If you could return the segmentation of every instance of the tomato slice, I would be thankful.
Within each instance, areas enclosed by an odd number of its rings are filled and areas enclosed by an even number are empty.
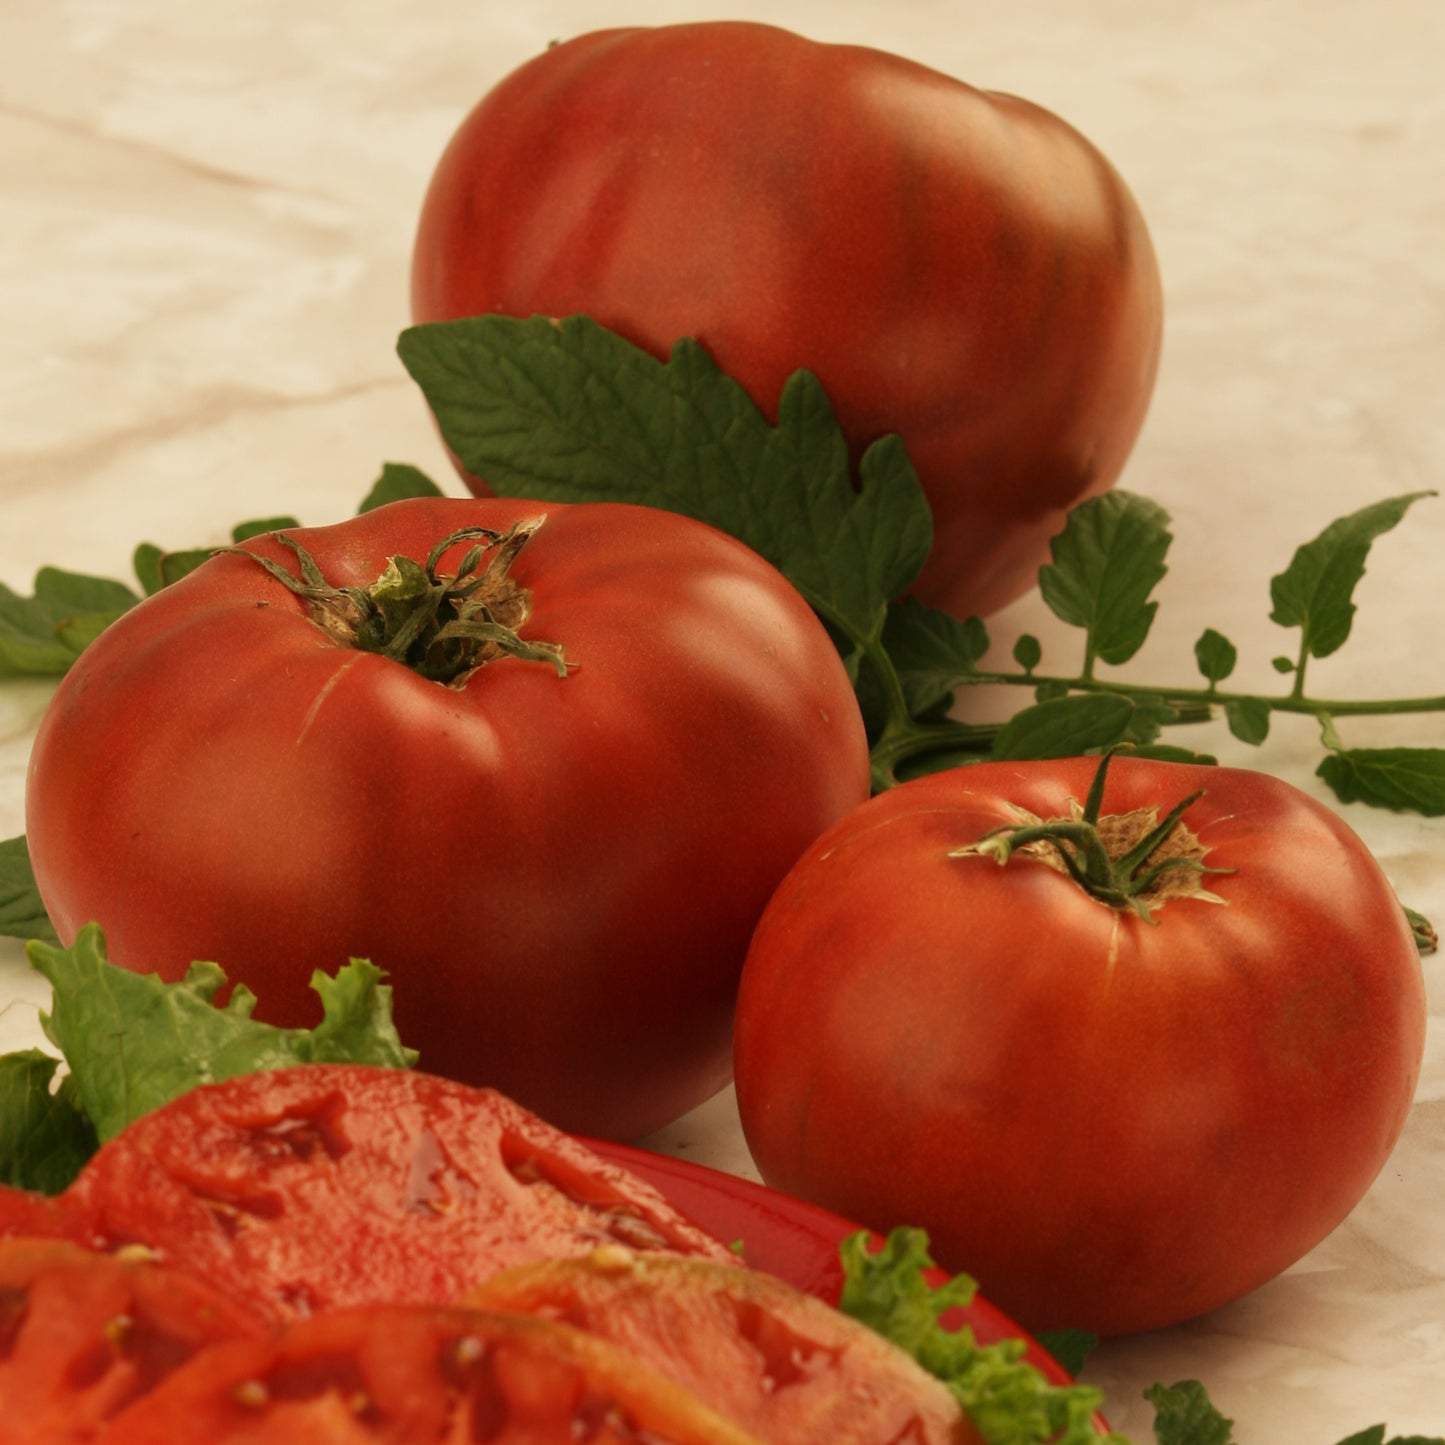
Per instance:
[[[773,1445],[867,1445],[904,1440],[913,1445],[982,1445],[982,1440],[946,1387],[890,1342],[814,1297],[762,1272],[736,1269],[699,1259],[642,1255],[608,1245],[587,1256],[522,1265],[493,1277],[468,1295],[468,1304],[557,1318],[624,1348]]]
[[[505,1445],[758,1445],[756,1437],[714,1412],[675,1383],[602,1340],[555,1322],[520,1315],[429,1306],[375,1305],[336,1310],[295,1323],[269,1340],[218,1346],[174,1373],[161,1387],[120,1415],[97,1438],[97,1445],[172,1445],[183,1439],[215,1445],[275,1445],[324,1440],[330,1445],[408,1444],[485,1441]]]
[[[135,1252],[122,1256],[95,1253],[67,1240],[12,1236],[0,1240],[0,1440],[64,1445],[89,1440],[104,1422],[206,1346],[218,1341],[259,1336],[268,1332],[259,1315],[195,1279]]]
[[[503,1096],[409,1070],[353,1065],[308,1065],[240,1077],[194,1090],[138,1120],[99,1150],[60,1199],[89,1240],[102,1249],[139,1242],[239,1298],[253,1300],[279,1323],[332,1307],[384,1301],[446,1303],[498,1269],[533,1259],[588,1252],[603,1243],[731,1260],[728,1248],[683,1217],[654,1189]]]
[[[15,1236],[58,1238],[75,1238],[77,1226],[73,1217],[55,1197],[28,1190],[0,1184],[0,1237]]]

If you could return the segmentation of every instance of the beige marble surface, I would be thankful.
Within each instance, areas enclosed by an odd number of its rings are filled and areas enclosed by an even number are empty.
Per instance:
[[[619,23],[712,18],[695,0],[513,4],[450,0],[4,0],[0,23],[0,580],[25,591],[41,562],[120,576],[141,537],[177,546],[219,541],[234,520],[285,511],[318,523],[350,511],[385,458],[447,472],[420,400],[392,354],[405,314],[407,255],[415,209],[434,157],[463,113],[488,85],[554,37]],[[1065,115],[1110,153],[1139,195],[1160,251],[1170,314],[1157,400],[1125,482],[1171,509],[1177,537],[1154,636],[1129,671],[1138,677],[1190,679],[1192,640],[1209,624],[1240,644],[1240,680],[1273,686],[1269,660],[1287,641],[1268,621],[1268,578],[1334,516],[1379,498],[1445,482],[1445,86],[1445,6],[1438,0],[1271,0],[1271,4],[1033,0],[1005,7],[922,0],[776,0],[727,12],[906,53],[983,86],[1019,92]],[[1380,1420],[1401,1434],[1445,1431],[1445,962],[1426,963],[1433,1012],[1425,1072],[1406,1135],[1374,1190],[1339,1231],[1284,1277],[1208,1320],[1102,1349],[1090,1374],[1107,1388],[1114,1421],[1143,1442],[1151,1414],[1138,1395],[1153,1379],[1204,1378],[1244,1445],[1323,1445]],[[1351,643],[1312,674],[1320,690],[1342,695],[1445,692],[1445,597],[1439,584],[1445,502],[1424,503],[1376,551]],[[1346,809],[1409,903],[1445,921],[1445,822]],[[21,832],[24,764],[48,685],[0,685],[0,836]],[[659,1146],[744,1174],[752,1172],[727,1094],[657,1137]],[[1283,723],[1257,752],[1208,727],[1198,743],[1317,791],[1313,727]],[[34,1040],[43,994],[15,945],[0,940],[0,1048]],[[1351,725],[1352,743],[1441,742],[1439,718]],[[1026,628],[1059,639],[1038,599],[1025,598],[994,624],[1001,639]]]

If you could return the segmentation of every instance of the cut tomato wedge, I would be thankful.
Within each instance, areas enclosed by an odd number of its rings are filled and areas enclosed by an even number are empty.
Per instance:
[[[905,1353],[863,1325],[771,1275],[688,1258],[640,1255],[619,1246],[606,1246],[586,1257],[547,1261],[510,1269],[480,1285],[468,1298],[469,1304],[536,1314],[584,1329],[630,1352],[773,1445],[894,1445],[981,1445],[981,1439],[949,1391]]]
[[[97,1445],[170,1445],[190,1439],[212,1445],[290,1445],[301,1440],[340,1445],[578,1445],[762,1445],[755,1436],[713,1411],[674,1382],[604,1341],[560,1323],[505,1313],[422,1306],[376,1305],[331,1311],[296,1323],[270,1339],[217,1347],[173,1374],[166,1383],[120,1416],[97,1438]]]
[[[132,1124],[100,1149],[61,1199],[83,1237],[106,1250],[137,1242],[267,1312],[278,1324],[332,1307],[384,1301],[448,1303],[493,1272],[528,1260],[589,1252],[604,1242],[730,1261],[728,1248],[674,1210],[656,1190],[495,1092],[405,1070],[353,1065],[308,1065],[240,1077],[192,1091]]]
[[[220,1341],[269,1334],[258,1314],[199,1281],[136,1252],[120,1256],[91,1252],[67,1240],[12,1236],[0,1240],[0,1441],[28,1445],[70,1445],[91,1440],[99,1426],[205,1347]]]

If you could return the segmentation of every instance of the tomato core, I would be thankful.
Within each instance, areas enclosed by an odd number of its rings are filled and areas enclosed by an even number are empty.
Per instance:
[[[1212,868],[1203,862],[1208,850],[1183,820],[1188,808],[1204,794],[1202,788],[1180,801],[1160,822],[1157,807],[1144,807],[1127,813],[1099,816],[1110,754],[1104,754],[1084,804],[1073,803],[1069,816],[1044,820],[1015,805],[1019,823],[989,831],[975,843],[951,851],[950,857],[987,856],[1002,866],[1019,852],[1071,876],[1082,889],[1109,907],[1132,910],[1152,924],[1154,909],[1176,896],[1223,902],[1204,887],[1203,875],[1235,871]]]
[[[270,559],[240,547],[226,549],[253,559],[309,606],[312,619],[340,645],[385,655],[427,678],[446,685],[461,686],[474,671],[500,655],[550,663],[563,678],[568,670],[560,644],[523,639],[519,633],[530,612],[530,594],[510,574],[510,567],[526,542],[545,523],[545,515],[517,521],[504,533],[480,526],[461,529],[438,541],[423,564],[404,556],[391,556],[380,576],[368,587],[337,587],[328,582],[307,550],[281,532],[275,537],[297,554],[300,577]],[[453,574],[440,572],[443,556],[463,543],[471,543]]]

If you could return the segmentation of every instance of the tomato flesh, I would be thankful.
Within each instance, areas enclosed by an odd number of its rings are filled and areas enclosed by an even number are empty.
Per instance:
[[[214,1349],[115,1420],[98,1438],[98,1445],[172,1445],[177,1439],[201,1439],[220,1445],[267,1445],[294,1440],[403,1444],[484,1441],[510,1445],[761,1445],[755,1438],[716,1415],[670,1382],[596,1339],[556,1323],[501,1313],[390,1305],[332,1311],[289,1328],[274,1339]]]
[[[66,1445],[91,1440],[99,1426],[151,1390],[172,1371],[212,1343],[260,1336],[266,1332],[260,1315],[195,1278],[143,1256],[122,1257],[91,1251],[66,1240],[11,1236],[0,1240],[0,1439]]]
[[[492,1277],[469,1296],[471,1305],[556,1317],[616,1344],[677,1381],[714,1408],[775,1445],[810,1445],[818,1440],[847,1445],[906,1440],[912,1445],[982,1445],[980,1438],[946,1388],[890,1342],[822,1302],[762,1272],[738,1270],[704,1260],[641,1256],[611,1246],[587,1256],[521,1266]]]
[[[245,1076],[192,1091],[138,1120],[100,1149],[61,1198],[63,1209],[99,1248],[141,1243],[279,1322],[348,1304],[388,1301],[447,1303],[491,1272],[528,1259],[589,1251],[604,1242],[729,1260],[729,1250],[671,1208],[658,1192],[498,1094],[407,1070],[348,1065],[310,1065]]]

